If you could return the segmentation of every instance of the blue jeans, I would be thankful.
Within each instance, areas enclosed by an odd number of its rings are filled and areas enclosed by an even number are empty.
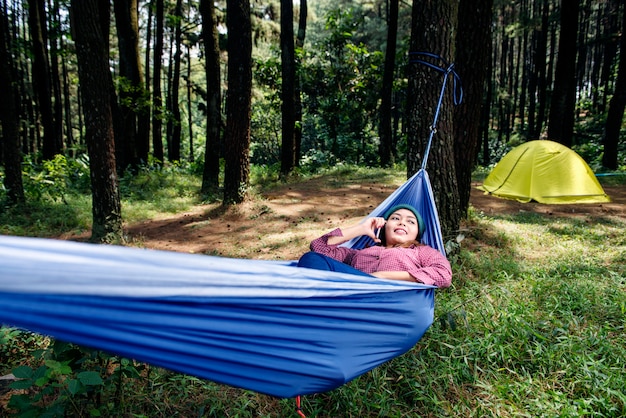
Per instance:
[[[332,271],[352,274],[371,277],[371,275],[342,262],[321,254],[314,252],[307,252],[299,260],[297,265],[300,267],[310,268],[319,270]]]

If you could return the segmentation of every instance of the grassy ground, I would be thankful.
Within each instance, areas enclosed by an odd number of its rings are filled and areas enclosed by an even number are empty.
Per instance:
[[[437,292],[435,322],[413,350],[331,392],[304,397],[301,405],[307,417],[577,417],[582,416],[615,417],[626,416],[626,222],[623,218],[548,217],[526,212],[504,215],[473,212],[464,226],[465,238],[460,244],[460,251],[450,257],[454,268],[453,287]],[[83,353],[83,363],[118,379],[106,379],[93,391],[69,396],[61,379],[47,397],[35,397],[48,386],[29,387],[23,396],[39,403],[39,412],[59,407],[68,415],[137,416],[296,417],[294,400],[281,400],[114,358]],[[51,236],[73,229],[88,228],[89,208],[84,196],[65,196],[70,205],[62,203],[39,205],[18,213],[0,213],[0,234]],[[159,199],[169,202],[167,209],[173,213],[198,204],[192,193],[198,181],[186,176],[182,182],[160,177],[160,197],[129,184],[124,192],[130,218],[135,222],[159,212]],[[49,341],[5,328],[0,335],[0,375],[8,373],[19,364],[39,364],[32,350],[48,347]],[[360,172],[337,175],[338,181],[358,181],[359,176],[378,176],[392,182],[389,172]],[[0,393],[0,415],[9,413],[1,408],[16,391]],[[291,188],[305,187],[308,180],[292,183]],[[300,223],[320,221],[303,219]]]

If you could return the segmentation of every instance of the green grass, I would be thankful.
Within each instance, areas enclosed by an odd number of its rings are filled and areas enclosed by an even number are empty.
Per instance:
[[[47,187],[45,183],[36,183],[30,177],[26,178],[27,203],[17,206],[0,206],[0,234],[22,236],[55,237],[65,233],[74,232],[80,233],[91,229],[92,218],[91,209],[92,205],[90,192],[87,186],[78,187],[70,181],[72,176],[68,175],[63,178],[55,178],[55,184],[66,183],[62,186]],[[153,218],[159,215],[180,213],[202,202],[199,194],[201,179],[188,168],[174,166],[161,169],[146,168],[133,175],[121,177],[119,190],[121,198],[122,214],[125,223],[133,223]]]
[[[546,217],[530,213],[502,216],[472,213],[459,254],[453,255],[454,275],[452,288],[437,291],[435,321],[420,342],[411,351],[331,392],[303,397],[303,412],[309,417],[613,417],[626,416],[626,221],[615,218],[590,219]],[[117,368],[129,371],[118,380],[107,380],[99,387],[97,412],[104,416],[296,417],[294,401],[277,399],[114,358],[106,358],[109,370]],[[166,177],[136,179],[124,192],[128,216],[136,220],[165,210],[174,212],[196,203],[194,192],[200,185],[193,176],[180,176],[180,182]],[[21,232],[44,236],[69,228],[88,227],[86,201],[80,206],[69,211],[73,204],[48,205],[24,214],[23,223],[44,217],[34,226],[2,224],[2,233]],[[8,366],[0,371],[7,374],[9,365],[37,362],[32,350],[40,350],[43,342],[29,334],[5,330],[1,335],[0,363]],[[361,169],[347,173],[335,172],[338,183],[379,176],[382,181],[393,179],[397,173]],[[84,413],[95,405],[93,395],[66,399],[65,412]],[[255,187],[271,187],[277,180],[266,173]],[[90,359],[94,368],[102,367],[102,360]],[[308,178],[288,180],[297,184]],[[159,188],[150,188],[157,181]]]

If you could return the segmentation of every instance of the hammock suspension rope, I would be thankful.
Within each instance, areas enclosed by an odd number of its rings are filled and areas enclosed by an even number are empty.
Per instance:
[[[437,131],[436,127],[440,112],[449,75],[453,75],[453,102],[455,106],[462,102],[463,94],[459,75],[455,72],[453,63],[449,63],[438,55],[426,52],[409,52],[410,59],[408,63],[416,63],[425,65],[443,74],[443,80],[438,101],[430,128],[430,133],[423,159],[421,168],[425,170],[433,138]],[[441,65],[433,64],[423,58],[430,58],[441,63]]]

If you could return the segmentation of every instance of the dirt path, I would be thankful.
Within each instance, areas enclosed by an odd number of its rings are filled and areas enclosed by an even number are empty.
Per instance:
[[[166,218],[147,221],[126,227],[129,235],[136,245],[148,248],[243,258],[270,259],[295,259],[308,249],[309,242],[321,234],[341,225],[357,222],[394,191],[397,185],[380,185],[364,183],[335,187],[327,185],[320,179],[296,185],[286,185],[269,193],[258,199],[226,210],[218,204],[199,206],[189,212]],[[556,217],[587,216],[593,218],[611,216],[626,219],[626,186],[615,187],[607,186],[605,190],[613,202],[601,204],[551,205],[535,203],[521,203],[489,196],[473,187],[471,197],[471,204],[475,209],[489,215],[517,213],[523,211]]]

